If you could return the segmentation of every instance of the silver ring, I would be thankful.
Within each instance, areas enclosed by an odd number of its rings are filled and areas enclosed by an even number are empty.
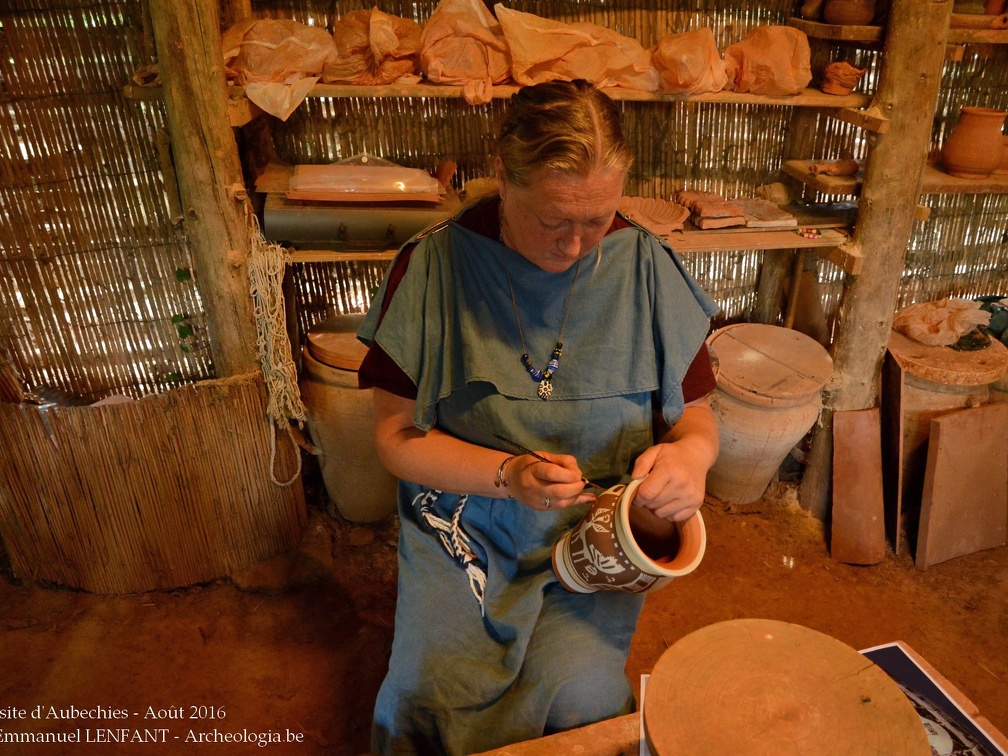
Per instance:
[[[547,496],[545,499],[544,506],[547,509],[549,509],[551,505],[550,502],[550,497]]]

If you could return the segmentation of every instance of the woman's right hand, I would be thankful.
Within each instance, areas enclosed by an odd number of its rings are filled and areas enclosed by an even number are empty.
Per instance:
[[[441,491],[461,494],[469,493],[498,498],[509,496],[536,510],[559,508],[594,501],[594,495],[584,491],[584,480],[573,456],[547,453],[541,455],[550,461],[544,462],[528,454],[512,457],[500,474],[509,484],[503,489],[495,475],[506,458],[502,451],[462,440],[436,428],[424,432],[414,426],[415,401],[375,388],[374,393],[375,447],[379,460],[395,477]]]
[[[595,495],[585,491],[585,482],[576,460],[573,456],[536,451],[549,462],[527,454],[518,455],[509,461],[502,477],[508,482],[508,495],[533,509],[542,511],[590,503],[595,500]]]

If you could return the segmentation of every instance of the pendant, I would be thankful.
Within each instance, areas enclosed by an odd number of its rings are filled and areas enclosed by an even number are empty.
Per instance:
[[[548,400],[551,396],[553,391],[552,382],[548,379],[544,379],[539,382],[537,389],[537,393],[540,399],[544,401]]]

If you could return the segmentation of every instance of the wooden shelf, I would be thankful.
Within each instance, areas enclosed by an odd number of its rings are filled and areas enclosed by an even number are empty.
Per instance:
[[[747,229],[743,227],[707,230],[689,229],[673,233],[666,237],[670,245],[679,253],[691,253],[759,249],[789,249],[812,248],[837,246],[847,240],[847,235],[838,230],[829,228],[819,229],[820,237],[812,239],[803,237],[797,229]]]
[[[932,164],[927,164],[924,169],[921,194],[969,194],[1008,193],[1008,175],[994,175],[981,179],[967,179],[949,175]],[[784,162],[782,170],[788,175],[822,192],[830,194],[856,194],[860,191],[862,174],[847,177],[812,175],[809,168],[813,161],[793,160]]]
[[[616,87],[603,89],[613,100],[644,102],[694,102],[771,105],[804,107],[853,108],[868,107],[872,97],[863,94],[831,95],[814,88],[807,88],[797,95],[773,96],[727,91],[705,93],[683,97]],[[421,84],[375,86],[318,84],[309,92],[308,97],[352,98],[439,98],[462,99],[463,87],[420,83]],[[508,99],[520,88],[515,85],[500,85],[493,87],[492,94],[493,99]],[[230,87],[236,96],[242,93],[241,87]]]
[[[1003,28],[1002,22],[1002,16],[952,13],[950,27],[947,39],[948,43],[965,44],[1008,44],[1008,29]]]
[[[818,174],[813,174],[810,169],[811,165],[817,161],[805,160],[791,160],[783,162],[782,169],[784,173],[821,192],[829,194],[842,194],[846,195],[857,194],[860,189],[862,177],[861,172],[853,176],[838,176]]]
[[[947,40],[949,44],[1008,44],[1008,30],[950,28]]]
[[[994,175],[981,179],[969,179],[961,178],[947,174],[933,164],[927,164],[924,169],[922,188],[922,194],[971,194],[1008,193],[1008,175]]]
[[[841,109],[865,109],[871,104],[872,96],[864,94],[831,95],[814,88],[807,88],[797,95],[773,96],[727,91],[707,93],[683,97],[618,88],[605,88],[605,92],[615,100],[639,102],[688,102]],[[407,85],[368,86],[362,85],[320,84],[313,87],[308,94],[308,98],[414,98],[463,99],[463,87],[419,83]],[[232,127],[243,126],[262,111],[246,98],[242,87],[228,86],[228,116]],[[129,84],[123,88],[124,97],[134,100],[156,100],[162,97],[161,87],[145,87]],[[505,99],[511,97],[520,87],[513,85],[493,86],[493,99]]]
[[[398,250],[346,251],[292,249],[291,263],[354,262],[392,262]]]
[[[861,267],[861,258],[844,248],[849,236],[841,230],[828,228],[820,229],[821,237],[813,239],[805,238],[794,230],[741,229],[687,230],[674,233],[667,237],[670,245],[680,254],[756,249],[817,249],[826,257],[852,275],[859,274]],[[348,251],[293,249],[291,263],[358,262],[390,262],[394,257],[397,250]]]
[[[857,44],[872,48],[879,47],[884,39],[885,27],[874,25],[839,25],[813,21],[792,16],[788,21],[788,25],[803,31],[807,37],[827,41]],[[994,39],[986,40],[980,38],[990,36],[988,29],[978,35],[972,35],[973,30],[964,30],[952,29],[949,34],[946,47],[946,59],[952,61],[963,60],[963,43],[975,41],[995,41]],[[960,30],[970,33],[959,35]]]
[[[808,37],[812,38],[838,42],[877,43],[883,40],[884,28],[876,25],[839,25],[813,21],[792,16],[788,21],[788,25],[803,31]]]

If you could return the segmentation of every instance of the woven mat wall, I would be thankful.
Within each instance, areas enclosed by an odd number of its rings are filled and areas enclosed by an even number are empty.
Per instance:
[[[95,0],[22,2],[14,0],[0,4],[0,177],[0,348],[31,388],[49,387],[78,401],[90,401],[118,392],[139,396],[212,375],[199,297],[193,281],[179,282],[176,272],[191,269],[186,233],[169,221],[157,143],[166,119],[159,103],[126,101],[121,92],[135,70],[151,58],[139,1]],[[183,342],[179,337],[178,323],[190,324],[195,334]]]
[[[229,576],[257,561],[287,551],[298,543],[307,515],[301,485],[277,486],[270,479],[272,425],[265,415],[266,398],[261,376],[255,375],[200,382],[157,396],[111,405],[41,409],[31,406],[0,403],[0,434],[6,451],[0,457],[0,533],[17,576],[95,592],[119,594],[180,587]],[[293,446],[281,437],[277,443],[276,478],[288,480],[298,465]]]

